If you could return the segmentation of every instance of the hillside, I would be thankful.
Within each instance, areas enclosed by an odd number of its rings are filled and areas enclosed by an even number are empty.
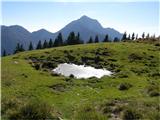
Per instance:
[[[159,88],[160,82],[159,75],[159,46],[155,46],[154,44],[126,42],[116,42],[114,43],[103,43],[79,45],[59,47],[49,49],[28,51],[9,56],[2,57],[2,80],[1,84],[2,96],[1,107],[2,105],[2,119],[42,119],[42,117],[57,120],[63,119],[66,120],[92,120],[121,119],[127,120],[128,119],[142,119],[159,120],[159,101],[160,97]],[[60,63],[66,63],[84,64],[99,68],[105,68],[115,73],[111,76],[105,76],[99,79],[95,78],[83,79],[76,79],[72,77],[66,77],[51,73],[51,70],[56,67]]]

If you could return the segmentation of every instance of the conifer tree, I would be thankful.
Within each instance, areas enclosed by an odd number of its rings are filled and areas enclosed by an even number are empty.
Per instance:
[[[75,44],[80,44],[81,43],[80,39],[80,35],[78,31],[78,35],[77,33]]]
[[[45,40],[43,44],[43,48],[48,48],[48,42]]]
[[[37,45],[36,49],[42,49],[42,45],[40,39]]]
[[[103,41],[104,42],[109,42],[108,35],[107,33]]]
[[[76,42],[76,37],[74,32],[70,32],[69,37],[68,35],[67,41],[66,41],[68,45],[72,45],[76,44],[75,40]]]
[[[6,50],[4,48],[3,52],[3,56],[6,56]]]
[[[22,43],[21,46],[18,42],[14,51],[14,53],[16,53],[21,52],[26,50],[24,49]]]
[[[98,43],[99,41],[98,35],[96,35],[95,39],[95,43]]]
[[[53,42],[51,38],[49,41],[48,47],[50,48],[53,47]]]
[[[32,42],[30,42],[28,50],[33,50],[33,47]]]
[[[23,44],[21,44],[20,47],[19,51],[22,52],[26,50],[23,48]]]
[[[14,53],[18,53],[20,49],[20,44],[18,42],[14,51]]]
[[[116,36],[113,41],[115,42],[119,42],[120,41]]]
[[[91,36],[89,40],[87,43],[93,43],[93,40]]]
[[[127,39],[130,40],[131,38],[130,39],[130,34],[129,34]]]
[[[62,46],[63,44],[63,40],[62,35],[63,34],[59,33],[57,38],[58,40],[58,46]]]
[[[131,39],[134,40],[135,38],[135,34],[133,32],[132,37]]]
[[[58,46],[62,46],[63,45],[63,41],[62,34],[60,32],[56,38],[55,37],[54,45],[53,46],[57,47]]]
[[[148,40],[150,37],[149,32],[146,37]]]
[[[143,40],[145,37],[145,33],[143,31],[142,36]]]
[[[81,39],[80,35],[79,31],[76,37],[76,44],[83,44],[85,42]]]
[[[55,38],[53,46],[56,47],[58,46],[58,38]]]
[[[127,33],[125,31],[124,33],[121,40],[124,41],[127,39]]]
[[[85,42],[81,39],[79,31],[78,33],[75,40],[75,44],[83,44]]]

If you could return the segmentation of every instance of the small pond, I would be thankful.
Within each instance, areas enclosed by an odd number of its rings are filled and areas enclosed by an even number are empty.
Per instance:
[[[100,78],[104,76],[105,75],[109,76],[113,73],[112,72],[105,69],[97,69],[93,67],[89,66],[81,65],[72,64],[64,63],[63,64],[59,64],[58,67],[57,67],[51,71],[55,72],[54,73],[66,76],[74,75],[74,77],[78,79],[81,78],[86,78],[95,77]]]

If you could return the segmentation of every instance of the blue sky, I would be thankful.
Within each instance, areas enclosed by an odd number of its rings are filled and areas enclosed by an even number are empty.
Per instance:
[[[79,18],[83,15],[86,15],[92,18],[96,19],[101,23],[103,27],[110,27],[115,29],[123,33],[125,30],[129,33],[135,32],[136,33],[142,34],[143,31],[147,33],[159,35],[158,26],[159,28],[159,3],[155,1],[135,2],[91,2],[55,2],[48,1],[46,2],[24,2],[20,1],[14,2],[9,1],[7,2],[2,2],[2,24],[7,25],[13,25],[17,24],[22,26],[32,32],[42,28],[44,28],[52,32],[56,32],[62,28],[70,22]],[[60,1],[64,1],[66,0],[62,0]]]

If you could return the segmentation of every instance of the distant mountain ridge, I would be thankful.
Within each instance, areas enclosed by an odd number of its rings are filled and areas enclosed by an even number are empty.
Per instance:
[[[120,38],[122,37],[122,34],[116,30],[112,28],[103,28],[101,24],[95,19],[89,18],[89,17],[84,15],[80,18],[71,22],[68,24],[63,28],[57,32],[55,33],[50,32],[44,29],[41,29],[37,31],[31,32],[21,26],[17,25],[10,26],[6,26],[2,25],[1,28],[1,47],[1,51],[6,50],[7,53],[12,54],[15,48],[17,43],[19,43],[23,44],[24,48],[27,49],[30,41],[34,44],[34,48],[40,39],[43,42],[45,40],[53,39],[53,41],[60,31],[61,32],[63,36],[63,39],[66,40],[70,32],[74,31],[77,35],[78,31],[80,34],[80,38],[85,42],[87,42],[92,35],[93,40],[97,34],[101,42],[104,38],[106,34],[108,34],[110,39],[112,39],[112,41],[115,37]]]
[[[73,32],[77,33],[79,32],[81,36],[81,39],[85,41],[86,43],[90,37],[91,35],[94,39],[96,35],[98,35],[101,42],[103,40],[106,34],[109,34],[110,39],[112,39],[112,40],[116,37],[121,38],[122,36],[123,35],[119,32],[111,28],[103,28],[101,24],[96,20],[88,17],[84,15],[80,19],[72,21],[72,22],[68,24],[63,28],[54,34],[56,34],[56,35],[60,32],[62,33],[65,38],[66,38],[71,31],[75,31]]]
[[[52,33],[44,29],[39,29],[41,30],[35,31],[31,33],[33,37],[36,41],[39,40],[46,40],[47,39],[48,40],[50,38],[54,38],[54,33]]]

